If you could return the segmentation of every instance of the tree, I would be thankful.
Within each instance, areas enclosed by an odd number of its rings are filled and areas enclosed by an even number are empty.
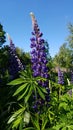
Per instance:
[[[69,23],[68,28],[68,29],[70,33],[70,34],[67,39],[70,49],[72,49],[73,51],[73,24]]]
[[[3,26],[0,24],[0,47],[5,43],[3,42],[7,42],[6,41],[5,33],[7,33],[3,30]]]
[[[23,64],[25,69],[25,66],[30,66],[31,65],[30,58],[30,53],[28,52],[24,52],[24,50],[23,50],[18,47],[16,47],[16,53],[19,58]]]
[[[56,66],[63,67],[67,69],[68,69],[72,70],[73,66],[73,25],[70,23],[68,26],[69,33],[70,33],[67,39],[66,43],[63,44],[60,48],[58,54],[55,55],[54,59],[54,63]]]
[[[62,67],[68,69],[72,68],[72,52],[69,48],[68,46],[67,48],[67,43],[64,43],[60,48],[58,53],[59,54],[55,55],[54,60],[54,64],[57,66]]]

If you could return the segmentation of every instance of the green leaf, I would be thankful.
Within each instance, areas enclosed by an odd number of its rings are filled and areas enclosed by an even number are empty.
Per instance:
[[[45,96],[43,92],[41,91],[40,87],[37,87],[38,92],[41,97],[41,98],[45,100]]]
[[[68,128],[69,130],[73,130],[73,125],[70,125]],[[71,129],[69,129],[69,128],[70,128]]]
[[[21,78],[17,78],[19,79],[16,79],[8,83],[8,85],[17,85],[21,84],[25,82],[26,81]]]
[[[14,121],[16,116],[15,117],[14,113],[8,121],[7,124],[9,124]]]
[[[25,97],[25,101],[26,103],[29,99],[32,93],[33,87],[31,85],[28,93],[29,94]]]
[[[14,96],[21,92],[26,86],[27,88],[27,84],[29,83],[26,83],[24,84],[17,89],[13,95]]]
[[[20,123],[22,119],[22,117],[20,115],[13,123],[12,129],[13,128],[17,127]]]
[[[22,99],[25,96],[26,99],[26,96],[29,94],[27,93],[29,89],[29,86],[27,86],[26,90],[24,91],[25,92],[18,97],[18,100]],[[26,95],[26,93],[28,94]],[[26,96],[25,95],[26,95]]]
[[[67,108],[67,103],[63,102],[62,101],[59,105],[59,108],[62,108],[66,110]]]
[[[35,128],[35,130],[40,130],[39,119],[33,118],[31,119],[33,124]]]
[[[35,128],[31,127],[27,127],[29,128],[25,128],[22,130],[35,130]]]
[[[16,114],[16,116],[20,114],[21,113],[23,113],[26,108],[24,107],[22,108],[21,108],[14,113],[15,116]]]
[[[42,92],[47,94],[46,88],[42,87],[40,87],[40,89]]]
[[[59,130],[63,127],[62,123],[60,124],[55,125],[57,126],[53,126],[53,129],[55,130]]]
[[[27,125],[30,121],[30,113],[29,113],[26,111],[25,110],[24,117],[24,121]]]
[[[8,121],[8,124],[14,121],[18,115],[24,112],[26,108],[24,107],[22,108],[21,108],[15,112],[14,113]]]
[[[46,118],[42,124],[42,130],[44,130],[46,126],[47,122],[48,124],[48,119]]]
[[[65,127],[63,127],[62,130],[67,130],[67,128]],[[68,128],[68,130],[69,130],[69,129]]]

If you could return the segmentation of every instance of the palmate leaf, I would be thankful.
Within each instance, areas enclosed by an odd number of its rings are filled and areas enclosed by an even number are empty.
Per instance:
[[[18,88],[15,92],[13,96],[19,95],[18,96],[17,100],[21,100],[24,96],[25,97],[25,101],[26,103],[29,99],[32,93],[33,88],[34,87],[30,85],[32,84],[26,83],[24,84]],[[23,93],[20,93],[21,92]]]
[[[14,113],[8,121],[7,124],[8,124],[12,123],[15,119],[15,116]]]
[[[13,123],[12,129],[13,128],[17,128],[20,123],[22,119],[22,118],[23,117],[19,116],[18,117]]]
[[[42,128],[40,129],[45,130],[46,125],[48,122],[48,118],[46,118],[42,123]]]
[[[28,83],[26,83],[22,85],[15,91],[16,92],[12,95],[14,96],[20,93],[23,89],[27,87]]]
[[[18,85],[26,82],[24,81],[26,80],[21,79],[23,78],[20,78],[16,79],[8,83],[8,85]]]
[[[15,112],[14,113],[8,121],[8,125],[9,124],[15,120],[17,116],[18,116],[25,111],[26,107],[23,107],[21,108]]]
[[[31,118],[33,125],[35,129],[36,130],[40,130],[40,125],[39,120],[36,116],[36,118]]]
[[[20,128],[18,129],[21,130],[23,129],[19,129],[22,127],[20,127],[22,123],[23,123],[23,119],[24,113],[26,109],[26,107],[23,107],[21,108],[15,112],[14,113],[8,121],[7,124],[11,125],[12,130],[14,130],[16,127],[16,130],[19,126]]]
[[[25,79],[26,78],[30,78],[31,80],[32,76],[32,73],[30,69],[26,69],[28,70],[25,70],[21,72],[20,73],[20,77],[23,77]]]
[[[18,100],[21,100],[25,96],[25,99],[28,94],[29,88],[30,86],[28,85],[27,88],[25,90],[22,94],[18,96]],[[26,94],[27,93],[27,95]],[[26,96],[25,95],[26,95]]]
[[[45,94],[41,91],[41,87],[37,87],[37,90],[41,98],[45,100]]]
[[[28,101],[33,91],[33,86],[30,85],[30,86],[27,96],[25,98],[25,102],[29,102]]]
[[[40,87],[40,89],[43,93],[47,94],[46,88],[42,87]]]

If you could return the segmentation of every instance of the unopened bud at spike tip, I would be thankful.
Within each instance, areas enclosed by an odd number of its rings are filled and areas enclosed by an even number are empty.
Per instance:
[[[29,13],[31,14],[29,15],[34,16],[34,13],[32,12]]]
[[[8,40],[10,41],[11,39],[10,35],[7,33],[6,32]]]
[[[35,16],[33,12],[30,12],[30,14],[32,21],[32,29],[34,26],[35,20]]]
[[[30,12],[30,15],[32,19],[35,19],[35,16],[33,12]]]

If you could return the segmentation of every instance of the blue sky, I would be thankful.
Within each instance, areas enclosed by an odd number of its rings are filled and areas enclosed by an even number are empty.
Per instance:
[[[68,31],[67,26],[69,22],[73,22],[73,0],[0,0],[0,21],[3,26],[5,31],[10,34],[11,38],[12,38],[15,45],[21,48],[26,52],[28,52],[31,50],[30,47],[30,39],[32,36],[31,34],[32,30],[32,26],[31,19],[29,14],[31,11],[34,12],[35,15],[39,25],[40,29],[43,33],[43,38],[48,41],[50,50],[49,48],[49,50],[52,57],[53,56],[59,51],[60,46],[64,43],[66,39],[69,34]],[[9,41],[7,40],[6,44],[9,44]]]

